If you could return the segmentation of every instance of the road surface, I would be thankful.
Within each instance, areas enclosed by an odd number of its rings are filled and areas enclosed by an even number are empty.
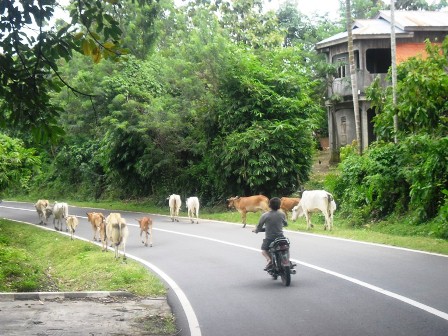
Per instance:
[[[185,217],[173,223],[169,217],[150,214],[154,224],[154,247],[144,247],[141,243],[136,219],[148,214],[120,212],[131,227],[125,254],[134,256],[148,267],[158,272],[170,288],[168,298],[184,335],[201,336],[257,335],[308,336],[320,335],[342,336],[377,335],[386,336],[443,336],[448,335],[448,257],[444,256],[311,234],[285,231],[291,242],[291,259],[297,263],[297,274],[293,275],[290,287],[283,287],[281,280],[273,281],[263,270],[265,262],[259,250],[263,235],[252,233],[252,227],[216,221],[200,220],[198,224],[193,224]],[[2,201],[0,205],[0,217],[32,223],[38,223],[37,214],[32,204],[28,203]],[[93,210],[69,206],[69,214],[80,216],[76,236],[91,240],[93,236],[91,227],[86,218],[86,212]],[[110,210],[102,210],[106,216]],[[313,232],[318,233],[321,228],[316,228]],[[52,228],[52,218],[48,224]]]

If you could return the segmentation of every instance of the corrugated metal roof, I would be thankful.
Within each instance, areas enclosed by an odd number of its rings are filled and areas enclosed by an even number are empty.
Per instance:
[[[400,28],[404,30],[409,31],[421,30],[422,27],[425,30],[438,30],[436,31],[444,30],[448,30],[448,12],[440,11],[395,11],[395,25]],[[382,18],[390,22],[390,11],[381,10],[377,16],[377,18]]]
[[[448,31],[448,12],[411,11],[395,11],[395,33],[397,37],[412,37],[414,31],[426,31],[430,30],[437,31]],[[390,11],[380,11],[375,19],[371,19],[355,20],[352,27],[353,39],[366,39],[385,38],[389,37],[391,32],[390,17]],[[315,48],[319,49],[339,43],[346,43],[348,38],[348,32],[341,32],[317,43]]]

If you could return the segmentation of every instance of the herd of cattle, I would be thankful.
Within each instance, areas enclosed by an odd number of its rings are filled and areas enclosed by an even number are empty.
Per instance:
[[[308,230],[312,227],[310,216],[312,212],[322,212],[325,218],[324,229],[331,230],[333,225],[333,214],[336,209],[336,204],[332,195],[324,190],[303,191],[301,198],[281,197],[281,209],[288,217],[288,213],[292,212],[291,220],[295,221],[299,216],[305,216]],[[93,241],[101,241],[103,251],[107,250],[108,242],[115,250],[115,259],[119,257],[118,248],[121,247],[123,251],[123,259],[126,259],[125,247],[129,232],[125,219],[118,213],[111,213],[106,217],[102,212],[87,212],[87,218],[93,227]],[[49,218],[53,215],[53,223],[55,230],[63,231],[63,221],[67,225],[65,231],[69,231],[72,239],[79,221],[76,216],[68,214],[68,203],[55,202],[52,206],[48,200],[40,199],[35,205],[39,218],[39,224],[46,225]],[[256,196],[241,197],[237,196],[227,199],[228,208],[234,208],[241,214],[243,226],[246,227],[246,218],[247,212],[269,211],[269,199],[261,194]],[[152,246],[152,218],[144,217],[136,220],[139,224],[142,243],[146,246]],[[188,197],[186,202],[188,217],[191,223],[199,223],[199,197]],[[180,195],[172,194],[167,199],[169,204],[171,220],[179,222],[179,213],[182,203]]]
[[[324,190],[312,190],[308,191],[304,191],[301,198],[296,198],[282,197],[280,208],[288,218],[288,214],[291,210],[292,214],[291,220],[296,221],[298,217],[305,216],[307,224],[307,229],[314,227],[311,223],[311,213],[316,212],[322,212],[325,218],[325,222],[324,229],[331,230],[333,225],[333,214],[336,209],[336,204],[332,195],[328,192]],[[256,196],[242,197],[238,197],[238,196],[227,199],[228,208],[234,208],[242,215],[243,229],[246,225],[246,218],[247,212],[256,212],[260,210],[264,212],[269,211],[269,200],[266,196],[260,195],[254,195]]]
[[[102,212],[86,212],[88,221],[91,223],[93,231],[93,241],[101,241],[102,245],[102,250],[106,252],[108,244],[114,248],[115,254],[115,259],[119,258],[118,248],[121,247],[123,251],[123,259],[126,259],[125,248],[129,232],[127,224],[124,218],[122,218],[120,213],[111,213],[106,217]],[[56,202],[52,205],[46,200],[41,199],[36,202],[35,207],[39,217],[39,224],[46,225],[49,218],[53,215],[53,222],[54,228],[58,231],[63,231],[63,221],[65,220],[66,226],[65,231],[69,231],[72,239],[76,228],[79,223],[78,218],[74,215],[68,215],[68,204]],[[152,246],[152,219],[148,217],[144,217],[140,219],[136,219],[140,227],[140,238],[144,233],[144,238],[141,243],[148,247],[148,237],[150,246]]]

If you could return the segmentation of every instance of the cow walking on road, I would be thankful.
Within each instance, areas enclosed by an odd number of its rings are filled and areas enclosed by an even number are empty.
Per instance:
[[[266,196],[260,195],[254,195],[256,196],[241,197],[237,196],[227,199],[227,205],[229,209],[234,208],[240,213],[242,218],[243,228],[245,228],[246,224],[246,218],[247,212],[254,212],[261,211],[265,212],[269,211],[269,200]]]

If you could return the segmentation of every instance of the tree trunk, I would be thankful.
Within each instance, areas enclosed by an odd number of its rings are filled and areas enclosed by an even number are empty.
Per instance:
[[[359,108],[358,89],[356,67],[353,46],[352,23],[350,0],[346,0],[346,17],[347,23],[348,41],[349,61],[351,81],[353,101],[353,106],[355,122],[357,147],[358,154],[362,154],[360,121]]]
[[[391,0],[390,8],[391,12],[391,59],[392,81],[392,93],[394,114],[393,119],[394,138],[394,142],[397,143],[398,141],[397,137],[398,127],[398,117],[396,109],[397,98],[396,95],[397,76],[396,69],[396,48],[395,25],[395,0]]]

